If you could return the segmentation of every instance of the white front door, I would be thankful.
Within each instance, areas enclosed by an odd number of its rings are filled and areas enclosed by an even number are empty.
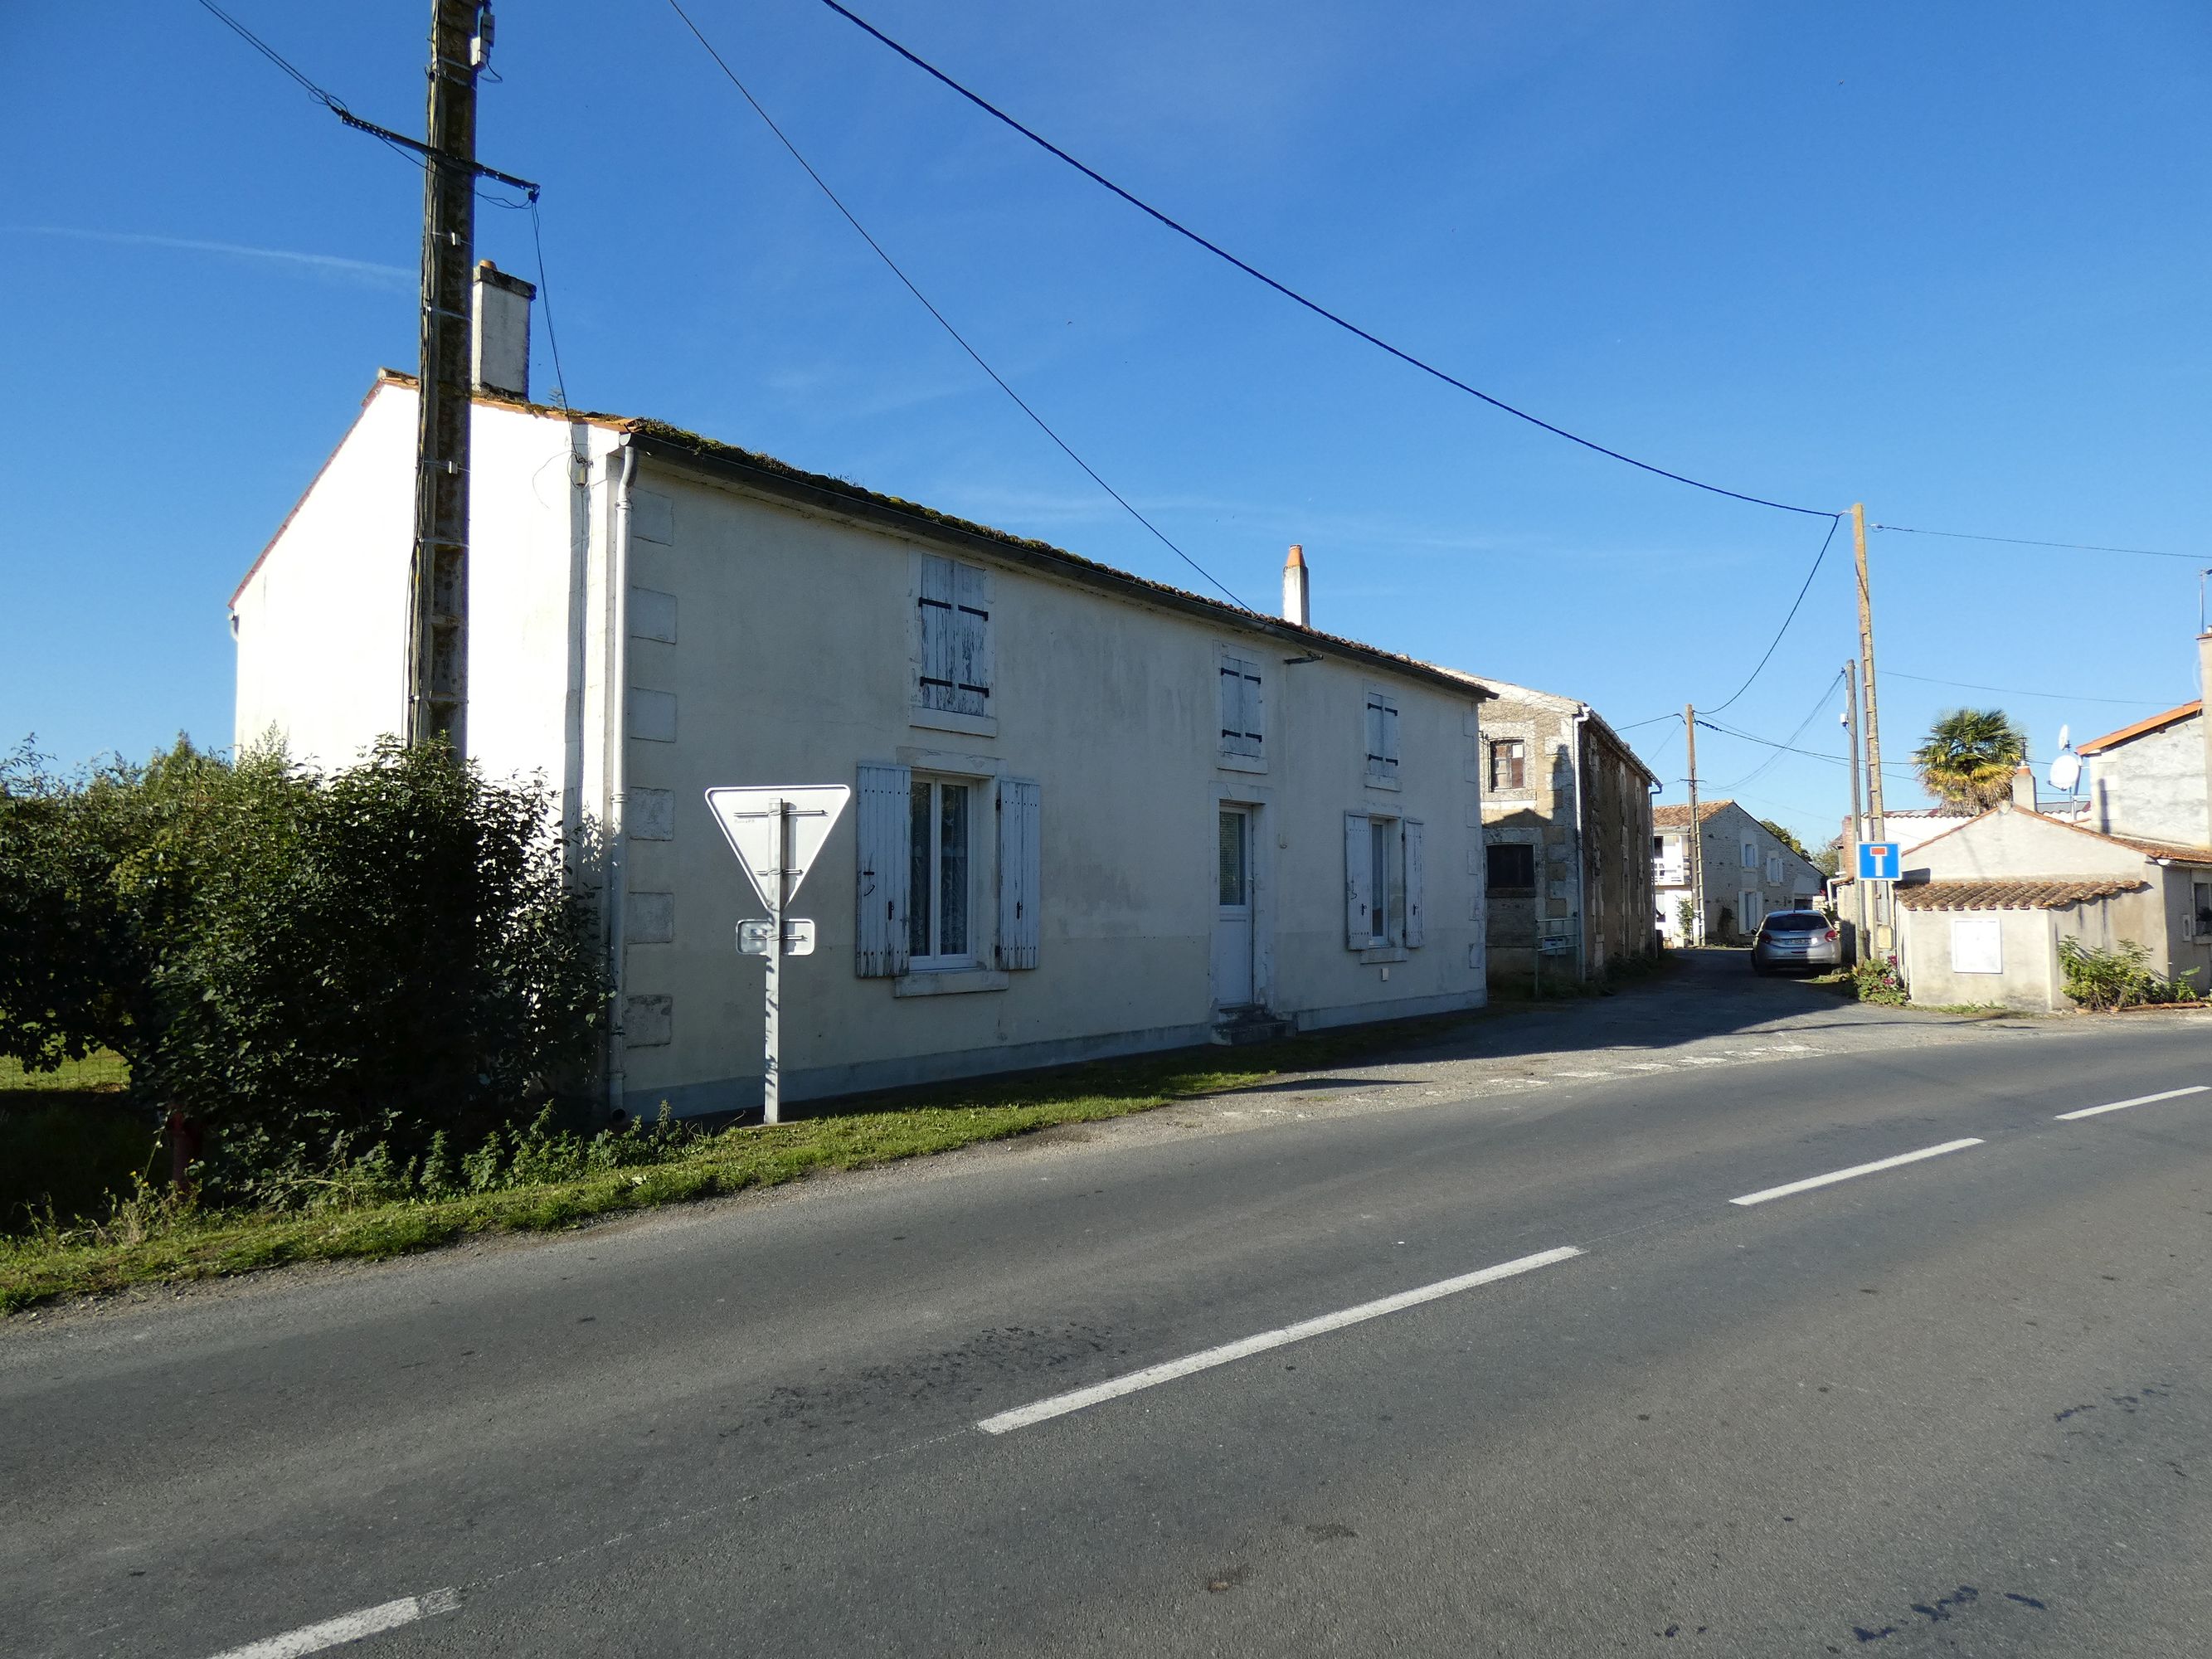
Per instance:
[[[1247,1007],[1254,1002],[1252,835],[1253,815],[1250,808],[1224,805],[1219,809],[1218,909],[1213,939],[1212,972],[1216,1008],[1224,1010]]]

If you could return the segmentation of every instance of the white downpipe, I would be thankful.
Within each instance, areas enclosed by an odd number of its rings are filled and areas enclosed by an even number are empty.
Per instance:
[[[626,985],[625,913],[627,891],[626,748],[628,629],[627,618],[632,495],[637,455],[626,434],[622,440],[607,568],[609,629],[607,653],[609,679],[606,698],[604,830],[608,845],[607,878],[608,951],[613,1002],[607,1052],[607,1104],[610,1114],[624,1109],[626,1059],[623,1025]]]

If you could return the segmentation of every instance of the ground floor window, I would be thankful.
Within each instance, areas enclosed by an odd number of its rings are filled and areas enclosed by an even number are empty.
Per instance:
[[[972,966],[974,959],[971,940],[971,786],[961,781],[915,777],[909,791],[909,841],[908,953],[912,968],[935,969]]]
[[[1533,890],[1536,884],[1534,848],[1528,843],[1495,843],[1486,848],[1487,884],[1492,891]]]

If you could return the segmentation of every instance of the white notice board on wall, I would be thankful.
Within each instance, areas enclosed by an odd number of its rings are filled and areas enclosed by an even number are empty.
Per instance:
[[[1955,916],[1951,921],[1951,965],[1954,973],[1996,975],[2002,973],[2002,918],[1992,916]]]

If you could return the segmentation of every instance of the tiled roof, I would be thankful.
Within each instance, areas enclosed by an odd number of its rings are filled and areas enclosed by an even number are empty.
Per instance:
[[[2212,864],[2212,847],[2169,843],[2136,837],[2107,834],[2106,837],[2151,856],[2174,860],[2181,862]]]
[[[2203,706],[2201,699],[2191,702],[2080,744],[2076,752],[2084,755],[2092,755],[2201,714]]]
[[[2075,903],[2104,899],[2121,893],[2147,890],[2149,884],[2142,879],[2120,877],[2055,878],[2033,877],[2001,879],[1942,879],[1896,886],[1895,901],[1903,908],[1918,910],[2056,909]]]
[[[1689,821],[1689,809],[1686,804],[1656,806],[1653,810],[1653,828],[1657,829],[1679,829],[1687,827]],[[1720,799],[1699,803],[1698,819],[1701,823],[1720,811],[1735,804],[1732,799]]]

